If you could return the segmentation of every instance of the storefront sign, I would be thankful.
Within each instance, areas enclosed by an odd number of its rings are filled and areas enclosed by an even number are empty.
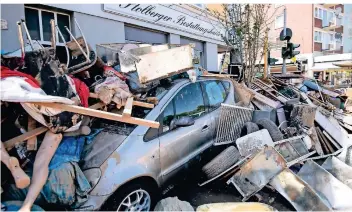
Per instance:
[[[218,30],[212,23],[198,19],[187,14],[168,7],[163,5],[157,4],[104,4],[104,11],[114,13],[133,18],[143,21],[145,21],[159,25],[164,26],[191,33],[218,40],[221,40],[221,34]]]

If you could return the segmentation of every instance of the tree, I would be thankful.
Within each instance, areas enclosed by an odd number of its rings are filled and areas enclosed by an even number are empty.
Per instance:
[[[273,18],[276,12],[277,7],[273,13],[269,14],[270,4],[222,4],[222,11],[207,10],[217,19],[217,23],[212,25],[224,33],[222,34],[222,38],[226,45],[231,48],[231,55],[238,55],[239,62],[245,66],[244,79],[247,82],[251,82],[253,78],[258,70],[256,67],[256,63],[262,59],[264,53],[263,51],[265,35],[269,29],[270,24],[273,22]]]

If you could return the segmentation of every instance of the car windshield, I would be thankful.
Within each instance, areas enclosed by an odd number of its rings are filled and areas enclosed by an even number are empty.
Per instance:
[[[104,119],[101,119],[97,122],[93,122],[97,125],[94,126],[98,128],[103,128],[103,131],[124,135],[129,135],[137,126],[137,125],[120,122],[113,121]],[[160,80],[160,85],[151,89],[146,93],[145,97],[155,97],[160,101],[167,93],[178,81],[179,80],[163,79],[165,80]],[[148,115],[147,114],[152,110],[147,108],[141,107],[133,107],[132,114],[130,114],[134,117],[139,118],[144,118]]]

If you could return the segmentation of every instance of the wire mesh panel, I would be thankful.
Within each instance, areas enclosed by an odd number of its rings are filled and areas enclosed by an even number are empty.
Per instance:
[[[252,119],[253,114],[253,110],[248,108],[241,107],[225,104],[221,104],[220,110],[220,114],[218,123],[217,134],[216,139],[214,145],[222,145],[232,143],[236,141],[236,139],[240,137],[241,130],[245,123],[251,121]]]

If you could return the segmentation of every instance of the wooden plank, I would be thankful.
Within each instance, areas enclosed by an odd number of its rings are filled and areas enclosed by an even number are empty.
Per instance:
[[[133,101],[133,97],[129,97],[127,100],[125,105],[124,108],[122,115],[124,117],[131,117],[132,111]]]
[[[122,117],[122,115],[112,113],[103,111],[95,110],[90,108],[86,108],[74,105],[68,105],[56,103],[49,103],[35,102],[31,102],[32,104],[59,109],[65,111],[82,114],[83,115],[89,116],[106,119],[110,120],[123,122],[132,124],[141,125],[154,128],[159,128],[159,122],[132,117]]]
[[[15,145],[17,143],[19,143],[27,140],[33,137],[41,134],[47,131],[49,129],[45,127],[40,127],[25,133],[19,136],[13,138],[7,141],[3,142],[4,145],[7,150],[11,150]]]
[[[102,102],[99,102],[95,104],[90,106],[89,108],[97,110],[95,109],[99,109],[105,106],[104,105]]]
[[[150,109],[154,108],[154,104],[147,103],[139,101],[135,101],[134,99],[133,104],[134,106],[145,107],[146,108],[150,108]]]
[[[27,150],[37,150],[37,138],[38,137],[34,136],[33,137],[28,139],[27,142]],[[36,121],[30,116],[28,116],[28,129],[26,130],[30,131],[34,130],[36,127]]]

